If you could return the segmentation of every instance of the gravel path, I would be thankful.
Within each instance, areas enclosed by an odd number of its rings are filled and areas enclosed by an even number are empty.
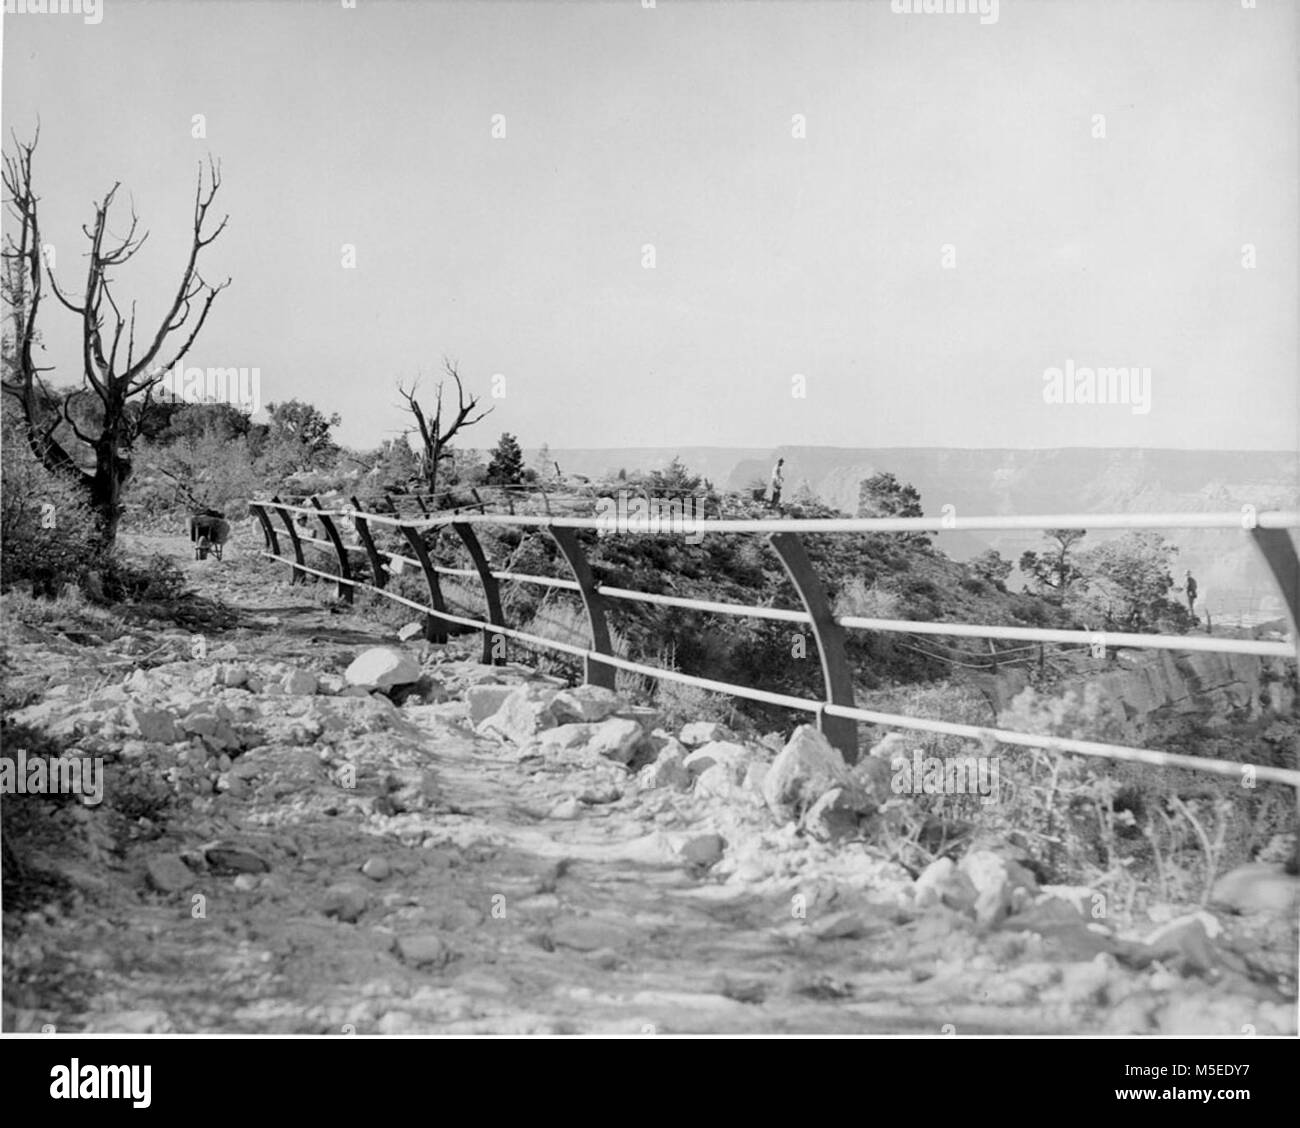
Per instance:
[[[134,537],[134,548],[171,554],[192,582],[207,656],[192,656],[191,631],[145,620],[113,639],[46,623],[11,633],[9,655],[38,696],[26,717],[64,728],[85,752],[105,756],[110,799],[99,808],[65,804],[50,810],[51,833],[20,839],[24,868],[53,883],[5,904],[5,1029],[233,1033],[1061,1033],[1085,1031],[1238,1032],[1243,1025],[1294,1032],[1294,941],[1289,979],[1237,966],[1203,977],[1131,960],[1121,939],[1070,914],[1041,908],[989,931],[949,908],[915,909],[908,875],[859,842],[825,847],[778,825],[763,808],[665,788],[643,788],[621,764],[557,752],[549,756],[474,732],[463,691],[486,678],[538,683],[528,670],[477,667],[469,643],[406,645],[442,689],[396,706],[374,697],[281,693],[276,679],[303,669],[329,682],[364,648],[395,640],[363,615],[330,610],[313,587],[289,587],[285,570],[259,561],[245,532],[220,561],[194,562],[184,539]],[[143,707],[177,718],[214,717],[212,742],[149,740],[134,732]],[[169,802],[131,821],[112,792],[126,778],[163,786]],[[264,682],[257,692],[212,683],[235,665]],[[714,836],[725,856],[691,860]],[[225,722],[236,743],[220,751]]]

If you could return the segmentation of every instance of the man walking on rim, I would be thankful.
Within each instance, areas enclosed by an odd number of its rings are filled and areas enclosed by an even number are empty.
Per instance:
[[[770,504],[774,508],[780,505],[783,482],[783,459],[779,458],[773,469],[770,482],[771,497]]]

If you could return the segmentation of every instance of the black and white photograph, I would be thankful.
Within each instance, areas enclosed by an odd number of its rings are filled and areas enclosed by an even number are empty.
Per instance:
[[[1000,1038],[1106,1040],[1129,1064],[1097,1076],[1095,1104],[1250,1100],[1244,1046],[1296,1035],[1300,921],[1300,380],[1300,3],[1266,0],[3,0],[0,492],[0,828],[3,834],[0,1028],[63,1055],[38,1093],[149,1107],[149,1076],[75,1040],[124,1036],[129,1061],[182,1036],[311,1037],[382,1047],[423,1036],[623,1039],[863,1037],[963,1046]],[[1158,1051],[1167,1036],[1213,1038],[1196,1058]]]

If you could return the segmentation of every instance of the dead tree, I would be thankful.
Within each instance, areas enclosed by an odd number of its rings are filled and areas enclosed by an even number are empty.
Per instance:
[[[6,293],[15,329],[12,361],[4,375],[3,391],[18,404],[22,428],[32,452],[49,471],[71,476],[85,492],[101,523],[100,532],[106,545],[113,544],[122,509],[121,494],[132,473],[132,449],[156,388],[167,372],[186,356],[204,323],[217,295],[231,279],[214,286],[205,282],[198,269],[199,253],[222,233],[228,216],[207,237],[202,233],[207,214],[221,183],[219,167],[209,160],[206,190],[203,166],[199,165],[190,250],[175,296],[155,332],[137,350],[135,302],[125,316],[113,294],[111,273],[131,259],[145,242],[148,232],[137,236],[138,219],[132,206],[130,228],[120,240],[108,233],[108,215],[121,183],[116,183],[96,206],[93,224],[81,228],[90,243],[85,289],[77,302],[58,286],[53,271],[44,260],[31,162],[40,131],[27,144],[14,140],[16,154],[3,157],[3,184],[14,227],[5,237]],[[47,277],[54,297],[81,320],[82,376],[79,387],[55,392],[46,385],[33,355],[38,315],[44,294],[43,279]],[[94,422],[73,419],[72,407],[81,396],[94,393]]]
[[[488,408],[472,418],[471,414],[478,405],[478,397],[470,396],[467,402],[457,365],[444,358],[444,371],[454,380],[457,392],[457,405],[444,428],[442,415],[443,407],[442,401],[444,381],[439,382],[432,414],[427,414],[416,398],[418,380],[409,391],[399,383],[398,390],[406,402],[406,409],[415,417],[421,441],[419,473],[428,494],[436,495],[439,462],[451,458],[450,443],[459,431],[480,421],[494,409]]]

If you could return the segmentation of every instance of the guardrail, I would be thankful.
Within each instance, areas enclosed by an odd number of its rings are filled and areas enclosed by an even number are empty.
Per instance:
[[[1240,512],[1127,515],[1078,514],[1013,517],[751,519],[708,519],[691,528],[706,534],[765,533],[803,605],[803,611],[716,602],[640,592],[597,583],[576,533],[583,529],[629,534],[664,531],[651,519],[627,519],[615,529],[608,518],[551,517],[455,512],[409,518],[364,511],[354,497],[350,509],[325,509],[315,497],[310,508],[272,499],[250,503],[266,538],[265,556],[291,566],[291,583],[312,576],[336,582],[340,598],[350,602],[357,587],[426,613],[426,637],[446,639],[439,623],[482,629],[484,664],[505,661],[498,639],[509,638],[583,659],[586,682],[612,689],[617,669],[816,715],[818,727],[852,764],[858,758],[858,723],[939,733],[993,742],[1240,777],[1242,763],[1141,748],[1011,731],[856,708],[844,631],[856,630],[1165,650],[1206,651],[1300,660],[1300,559],[1288,530],[1300,528],[1300,513],[1244,509]],[[1280,590],[1289,616],[1290,638],[1284,642],[835,616],[799,535],[1055,528],[1151,529],[1188,528],[1239,529],[1256,544]],[[808,625],[818,648],[826,698],[818,701],[708,679],[615,656],[606,615],[610,601],[625,601]],[[547,639],[505,625],[500,594],[502,581],[577,592],[586,612],[590,637],[587,648]],[[493,570],[474,531],[476,524],[542,528],[551,536],[573,575],[571,580]],[[487,620],[473,619],[448,612],[438,576],[478,577],[485,597]],[[449,527],[457,534],[474,568],[454,568],[433,564],[423,533]],[[393,569],[420,567],[430,589],[429,605],[385,589]],[[1300,770],[1252,764],[1255,779],[1293,786],[1300,806]],[[331,573],[306,565],[303,544],[334,549],[339,571]],[[413,555],[377,549],[372,525],[399,530]],[[366,554],[375,583],[353,577],[350,555]],[[327,539],[310,536],[296,526],[295,516],[319,521]],[[283,554],[272,514],[278,512],[294,554]],[[359,543],[343,544],[335,519],[351,522]]]

